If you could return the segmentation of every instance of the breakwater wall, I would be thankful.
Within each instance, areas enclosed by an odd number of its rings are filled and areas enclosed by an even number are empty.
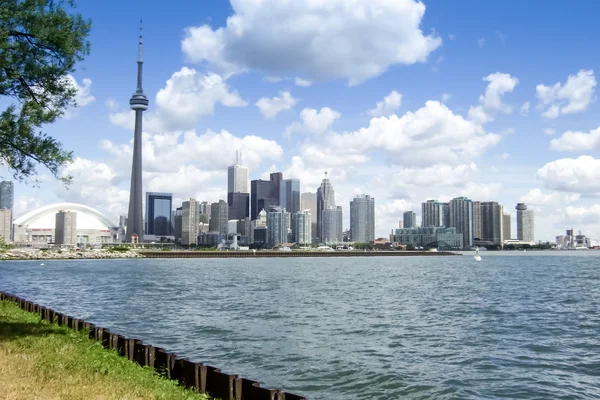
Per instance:
[[[440,251],[436,252],[414,251],[369,251],[365,252],[359,251],[287,251],[289,252],[281,251],[214,251],[140,251],[140,255],[145,258],[299,258],[304,257],[308,258],[313,257],[392,257],[415,256],[459,256],[460,254],[449,252]]]
[[[187,358],[182,358],[164,349],[145,344],[141,340],[125,337],[93,324],[55,311],[51,309],[13,295],[0,291],[0,300],[11,301],[17,304],[23,310],[41,315],[42,320],[71,328],[77,331],[83,331],[92,339],[100,343],[103,347],[117,351],[120,355],[142,366],[148,366],[152,368],[160,375],[176,381],[181,385],[200,393],[205,393],[216,399],[227,400],[307,400],[302,396],[288,393],[278,389],[270,389],[261,387],[259,382],[223,372],[218,368],[191,361]]]

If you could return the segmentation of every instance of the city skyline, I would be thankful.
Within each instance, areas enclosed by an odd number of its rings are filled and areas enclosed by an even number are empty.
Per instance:
[[[218,52],[203,52],[198,38],[211,36],[219,28],[228,33],[226,17],[243,14],[244,0],[234,4],[196,6],[165,24],[163,5],[147,10],[144,29],[146,66],[144,80],[151,105],[144,118],[143,192],[170,192],[176,205],[190,198],[212,202],[227,198],[226,169],[241,148],[250,171],[249,179],[269,179],[270,172],[282,171],[285,179],[300,179],[302,192],[316,192],[324,171],[328,171],[336,192],[335,203],[342,206],[344,228],[349,228],[350,202],[357,194],[367,193],[376,199],[376,236],[385,237],[407,210],[419,211],[420,203],[430,198],[444,202],[463,195],[475,201],[498,201],[511,216],[512,231],[516,232],[516,203],[524,202],[535,212],[535,239],[553,240],[556,233],[576,225],[594,238],[599,238],[600,205],[596,199],[595,159],[597,114],[595,67],[597,55],[571,49],[566,42],[577,39],[582,46],[590,41],[565,28],[561,42],[543,26],[534,45],[526,34],[487,16],[507,15],[510,5],[474,5],[477,21],[459,24],[454,16],[466,7],[451,7],[438,1],[407,2],[419,15],[413,32],[424,40],[418,58],[398,60],[385,55],[387,32],[376,18],[365,21],[363,32],[383,45],[376,54],[371,47],[349,47],[358,53],[372,57],[341,72],[320,53],[294,57],[297,71],[276,58],[259,65]],[[114,219],[127,213],[131,165],[134,116],[126,107],[131,91],[139,9],[133,4],[120,6],[128,23],[117,26],[103,10],[118,5],[109,1],[106,5],[81,4],[78,9],[93,20],[92,53],[75,74],[79,107],[48,130],[76,154],[75,162],[65,170],[76,179],[69,191],[42,174],[41,190],[15,182],[14,218],[40,206],[68,200],[90,205]],[[542,13],[548,24],[577,24],[561,19],[557,8],[518,4],[523,8]],[[270,43],[259,43],[251,30],[243,43],[268,55]],[[377,0],[363,4],[386,12],[400,22],[404,17]],[[352,17],[334,7],[317,11],[320,19],[335,11],[353,27]],[[586,4],[576,12],[582,20],[594,14],[599,6]],[[297,20],[269,2],[263,3],[292,24]],[[252,16],[268,25],[269,12],[260,6]],[[323,38],[318,31],[306,26],[308,38]],[[413,126],[436,126],[436,131],[412,131]],[[458,151],[454,154],[443,151],[448,142]],[[554,63],[556,52],[570,55]],[[395,35],[398,41],[409,44],[410,38]],[[315,70],[316,59],[326,60]],[[218,40],[234,40],[226,34]],[[397,132],[397,141],[389,132]]]

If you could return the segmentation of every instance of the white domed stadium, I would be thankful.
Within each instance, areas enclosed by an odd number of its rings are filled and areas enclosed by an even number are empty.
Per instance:
[[[13,221],[14,231],[14,241],[23,243],[42,244],[55,243],[55,236],[57,225],[57,215],[60,211],[75,213],[76,237],[77,244],[88,244],[92,245],[97,244],[117,242],[118,234],[118,227],[100,212],[88,206],[75,203],[58,203],[43,207],[29,212]]]

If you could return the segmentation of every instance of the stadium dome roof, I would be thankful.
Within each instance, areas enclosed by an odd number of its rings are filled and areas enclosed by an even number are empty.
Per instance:
[[[14,225],[25,226],[30,229],[54,229],[56,221],[56,213],[62,210],[76,212],[77,214],[77,230],[109,230],[116,227],[108,218],[98,211],[88,206],[75,203],[58,203],[45,206],[27,213],[13,221]]]

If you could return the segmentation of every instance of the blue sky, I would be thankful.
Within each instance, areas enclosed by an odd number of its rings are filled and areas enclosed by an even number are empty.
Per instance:
[[[594,44],[599,33],[595,18],[600,9],[596,2],[565,3],[556,1],[426,1],[400,0],[308,1],[240,0],[209,2],[79,1],[78,11],[92,20],[91,53],[73,76],[81,88],[89,78],[87,90],[80,90],[80,106],[47,130],[78,157],[66,171],[76,179],[69,191],[44,176],[40,188],[18,184],[16,190],[17,215],[37,206],[58,201],[76,201],[95,207],[114,219],[127,208],[133,119],[126,110],[135,85],[139,17],[144,19],[144,89],[151,102],[145,121],[144,190],[173,191],[177,202],[190,197],[211,202],[225,197],[227,164],[233,162],[237,148],[242,150],[254,180],[276,169],[302,180],[302,191],[315,191],[325,171],[329,171],[347,222],[349,200],[357,193],[368,193],[377,199],[377,233],[384,236],[396,227],[403,211],[413,209],[420,215],[420,203],[429,198],[447,199],[464,194],[475,200],[497,200],[514,216],[515,203],[525,200],[536,212],[536,239],[550,240],[570,226],[600,240],[599,161],[593,157],[600,147],[600,133],[589,134],[600,126],[595,75],[598,57]],[[261,99],[271,113],[267,118],[255,104]],[[370,112],[382,101],[382,112]],[[308,87],[295,79],[312,81]],[[580,133],[563,136],[567,130]],[[529,101],[529,112],[521,108]]]

